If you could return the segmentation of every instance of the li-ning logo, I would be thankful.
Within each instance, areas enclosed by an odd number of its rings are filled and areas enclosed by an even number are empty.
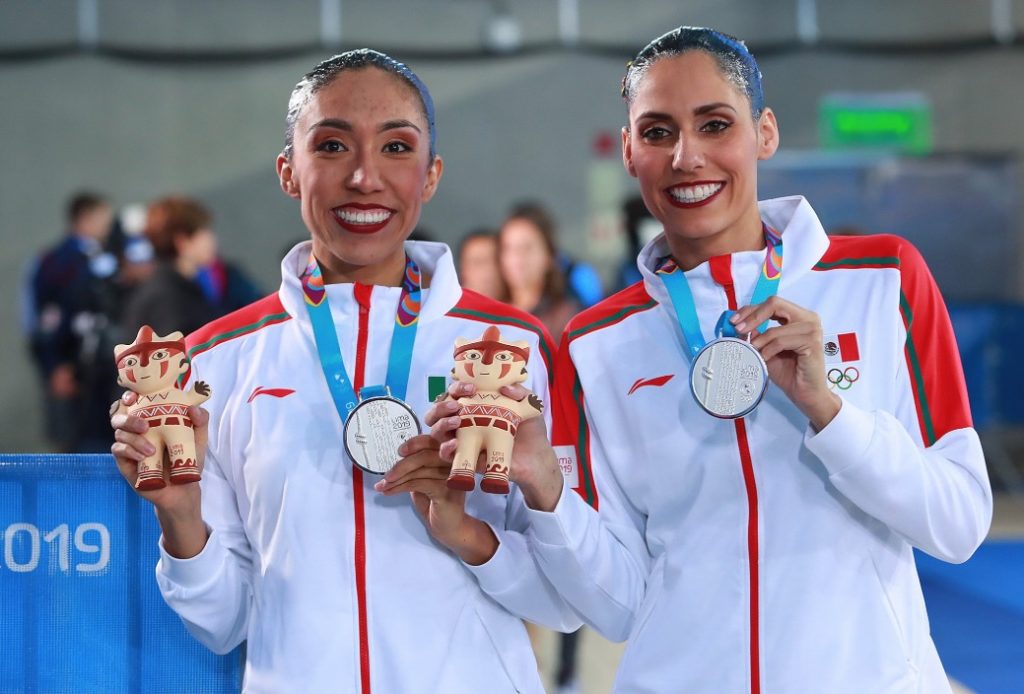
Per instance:
[[[634,383],[626,395],[631,395],[640,388],[645,386],[660,387],[664,385],[674,377],[674,373],[648,379],[638,379]]]
[[[294,389],[278,388],[264,388],[258,385],[252,392],[247,401],[247,403],[251,403],[258,395],[269,395],[278,398],[283,398],[294,393]]]
[[[855,367],[851,366],[844,369],[834,368],[830,369],[827,373],[827,379],[831,388],[837,388],[841,390],[848,390],[860,378],[860,371]]]

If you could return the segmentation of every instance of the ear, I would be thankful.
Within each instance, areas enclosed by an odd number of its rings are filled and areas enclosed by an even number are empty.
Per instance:
[[[436,154],[433,160],[428,167],[427,175],[421,197],[421,203],[427,203],[434,195],[442,175],[444,166],[442,158]]]
[[[632,161],[631,133],[628,126],[622,127],[622,156],[624,166],[630,176],[636,178],[637,174]]]
[[[288,158],[282,153],[278,155],[276,162],[276,170],[279,177],[280,186],[283,192],[290,197],[297,199],[301,197],[298,183],[294,177],[294,171]]]
[[[772,110],[766,107],[763,111],[757,124],[759,136],[758,153],[758,160],[765,160],[771,158],[777,150],[779,145],[780,137],[777,121]]]
[[[469,343],[470,340],[465,338],[456,338],[455,343],[455,347],[458,348],[463,346],[468,343]]]

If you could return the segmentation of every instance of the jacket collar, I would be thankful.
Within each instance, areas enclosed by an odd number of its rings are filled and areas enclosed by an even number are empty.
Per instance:
[[[829,245],[829,239],[809,203],[801,196],[793,196],[762,201],[758,203],[762,219],[782,236],[785,246],[783,268],[779,293],[784,293],[786,288],[812,269],[824,254]],[[644,246],[636,260],[648,294],[662,304],[671,303],[665,286],[655,273],[659,261],[670,254],[664,232]],[[690,278],[691,274],[697,278],[710,276],[707,261],[686,274]],[[763,255],[763,250],[756,252]]]
[[[417,241],[405,241],[405,251],[416,262],[425,278],[429,278],[429,286],[423,293],[423,301],[420,313],[420,321],[426,323],[445,315],[461,298],[462,290],[458,280],[451,251],[444,243]],[[295,319],[305,324],[309,321],[299,277],[306,267],[312,247],[312,241],[304,241],[290,250],[281,263],[282,279],[279,295],[284,308]],[[396,302],[400,290],[395,286],[394,290]]]

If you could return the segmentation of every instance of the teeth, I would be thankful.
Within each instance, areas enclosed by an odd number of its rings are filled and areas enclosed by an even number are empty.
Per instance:
[[[718,183],[716,184],[705,184],[693,186],[678,186],[670,189],[669,192],[676,201],[687,203],[694,203],[703,201],[710,197],[722,189],[723,184]]]
[[[377,224],[385,221],[390,218],[392,212],[383,209],[377,210],[357,210],[340,208],[335,211],[336,216],[341,220],[350,224]]]

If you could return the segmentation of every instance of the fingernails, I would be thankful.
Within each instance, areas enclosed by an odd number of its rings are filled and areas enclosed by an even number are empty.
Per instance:
[[[398,455],[404,457],[408,455],[408,442],[404,442],[400,444],[397,450]]]
[[[453,428],[457,427],[460,423],[460,417],[456,416],[446,418],[446,423],[449,427]]]
[[[156,450],[154,446],[150,444],[145,445],[143,450],[145,451],[147,457],[155,454]]]
[[[746,330],[746,323],[744,322],[740,322],[735,324],[735,328],[737,332],[745,332]]]
[[[734,313],[729,317],[729,321],[735,325],[740,318],[738,313]]]
[[[385,480],[381,480],[373,485],[375,490],[379,492],[383,492],[386,488],[387,485]]]

